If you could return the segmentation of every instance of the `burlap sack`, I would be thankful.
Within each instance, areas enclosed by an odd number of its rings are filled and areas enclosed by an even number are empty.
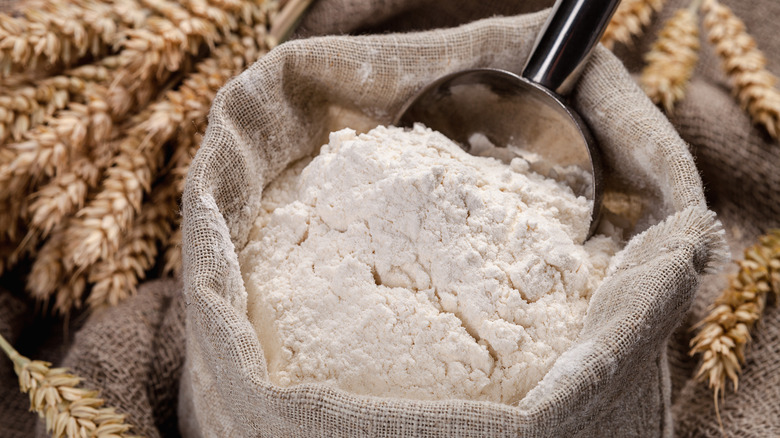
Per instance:
[[[590,125],[604,152],[609,190],[627,192],[641,200],[642,212],[635,234],[619,257],[614,270],[594,295],[579,339],[557,362],[542,382],[515,406],[458,400],[428,402],[358,396],[325,385],[309,384],[280,388],[268,382],[263,350],[246,315],[246,295],[236,255],[247,242],[249,229],[258,211],[263,187],[292,161],[316,150],[326,140],[327,132],[349,125],[360,130],[389,123],[394,113],[417,89],[447,72],[476,67],[498,67],[518,72],[546,15],[541,13],[510,18],[495,18],[456,28],[427,33],[356,37],[332,37],[303,40],[281,46],[225,86],[213,104],[206,136],[189,174],[183,200],[183,239],[187,353],[180,395],[180,425],[184,436],[671,436],[673,432],[665,341],[686,313],[702,273],[725,255],[724,239],[713,214],[706,208],[701,182],[688,149],[668,121],[640,91],[620,62],[601,46],[595,53],[573,95],[573,104]]]

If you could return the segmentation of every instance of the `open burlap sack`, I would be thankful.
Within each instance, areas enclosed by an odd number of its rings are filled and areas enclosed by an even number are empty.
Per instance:
[[[772,228],[780,228],[780,145],[754,124],[732,96],[719,58],[702,30],[699,62],[686,96],[668,116],[676,129],[689,145],[703,179],[708,204],[723,223],[734,258],[741,259],[743,250],[756,242],[757,237]],[[746,362],[737,392],[729,385],[719,405],[726,437],[757,437],[780,436],[780,389],[776,365],[780,360],[780,305],[769,305],[746,352]],[[516,7],[518,13],[553,4],[552,0],[520,2],[498,1],[482,2],[487,10],[479,9],[465,1],[446,9],[445,13],[424,13],[425,7],[433,11],[431,0],[318,0],[299,29],[300,36],[334,33],[373,32],[365,24],[385,20],[375,25],[381,29],[403,29],[448,26],[458,23],[458,10],[477,16],[510,13],[506,8]],[[688,355],[690,339],[697,333],[694,325],[706,315],[711,304],[727,285],[727,273],[734,272],[737,267],[731,263],[728,272],[705,277],[690,310],[676,331],[669,345],[669,355],[674,419],[678,436],[703,437],[721,437],[712,394],[706,383],[693,378],[699,359]],[[767,57],[767,69],[780,76],[780,38],[776,37],[780,3],[774,0],[741,1],[737,0],[718,0],[745,22],[747,29]],[[636,80],[644,65],[642,55],[647,52],[664,24],[678,9],[689,6],[688,0],[668,0],[643,34],[628,45],[616,45],[615,52]]]
[[[522,16],[484,20],[457,28],[425,33],[354,37],[331,37],[302,40],[280,46],[223,88],[213,105],[204,142],[192,164],[183,199],[183,242],[187,353],[180,398],[180,426],[186,436],[671,436],[670,385],[665,349],[667,339],[689,307],[701,274],[725,254],[723,237],[713,213],[707,210],[699,177],[688,149],[665,117],[647,99],[618,60],[601,47],[595,53],[573,95],[573,105],[589,123],[604,153],[610,190],[630,193],[643,208],[637,231],[594,296],[579,339],[558,361],[540,384],[515,406],[458,400],[428,402],[354,395],[325,385],[308,384],[282,388],[269,383],[263,352],[246,314],[246,295],[236,255],[247,242],[250,227],[259,209],[263,187],[292,161],[314,152],[325,141],[328,132],[346,126],[365,130],[376,124],[386,124],[413,92],[441,75],[466,68],[495,67],[519,71],[546,13]]]

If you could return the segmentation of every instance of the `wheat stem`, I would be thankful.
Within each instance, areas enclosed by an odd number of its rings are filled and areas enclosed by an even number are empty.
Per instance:
[[[306,10],[311,4],[313,0],[290,0],[289,4],[277,15],[266,39],[266,43],[269,49],[276,47],[281,41],[286,40],[295,28]]]

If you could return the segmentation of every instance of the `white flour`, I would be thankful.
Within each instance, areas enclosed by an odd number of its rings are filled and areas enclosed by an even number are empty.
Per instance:
[[[527,163],[519,158],[508,165],[491,158],[471,156],[440,134],[417,125],[413,130],[380,127],[358,137],[351,129],[331,134],[330,141],[310,163],[297,162],[264,191],[263,210],[255,224],[250,241],[239,257],[249,297],[249,319],[254,325],[266,355],[271,381],[282,386],[306,382],[325,382],[354,393],[420,399],[463,398],[513,403],[533,388],[578,335],[591,295],[602,279],[618,246],[612,239],[597,235],[581,245],[588,231],[590,203],[554,181],[527,172]]]

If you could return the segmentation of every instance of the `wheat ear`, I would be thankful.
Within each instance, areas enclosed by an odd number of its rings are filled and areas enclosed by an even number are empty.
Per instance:
[[[38,250],[26,282],[26,289],[33,298],[45,305],[55,296],[55,309],[61,314],[67,314],[71,307],[78,307],[85,285],[82,275],[73,275],[73,266],[65,266],[64,247],[67,236],[65,232],[68,226],[64,223],[56,227]]]
[[[85,152],[85,147],[99,144],[109,139],[112,135],[113,123],[108,111],[108,104],[104,99],[106,91],[102,86],[90,84],[85,92],[87,99],[85,104],[70,103],[68,109],[58,112],[56,117],[51,117],[46,125],[41,125],[25,134],[26,141],[7,146],[15,155],[11,161],[0,166],[0,197],[9,197],[28,192],[44,179],[65,172],[72,163],[71,158]]]
[[[29,359],[19,354],[4,337],[0,335],[0,348],[14,364],[14,369],[17,374],[21,391],[28,394],[30,399],[30,408],[45,420],[46,430],[56,438],[69,438],[92,437],[104,438],[115,437],[130,437],[131,426],[126,423],[124,415],[118,414],[114,408],[105,407],[105,401],[99,397],[99,392],[78,387],[83,379],[70,373],[64,368],[52,368],[50,363]]]
[[[143,5],[163,16],[154,15],[147,20],[144,27],[127,31],[127,39],[120,44],[120,66],[115,83],[134,93],[140,90],[153,89],[154,83],[163,83],[173,74],[195,57],[203,45],[213,49],[215,41],[219,40],[220,35],[214,24],[195,16],[172,0],[142,0]],[[145,105],[145,99],[140,99],[139,106]]]
[[[144,206],[130,231],[123,236],[119,249],[110,255],[110,258],[100,260],[90,268],[88,280],[93,286],[87,299],[88,306],[93,309],[116,305],[122,300],[136,294],[136,288],[140,280],[145,278],[146,271],[152,267],[157,258],[159,244],[169,237],[172,230],[172,223],[178,209],[177,200],[179,194],[172,178],[166,178],[155,186],[148,201]]]
[[[766,58],[758,48],[755,39],[747,33],[744,22],[740,19],[727,7],[714,0],[704,0],[703,9],[705,13],[704,22],[709,41],[714,44],[716,53],[722,58],[723,68],[730,80],[733,91],[742,108],[748,112],[755,123],[762,125],[775,140],[780,134],[780,92],[775,86],[779,79],[766,69]]]
[[[83,208],[90,190],[95,188],[109,163],[111,155],[109,151],[113,148],[113,142],[106,141],[102,143],[94,153],[80,156],[74,163],[71,169],[56,176],[49,181],[37,191],[28,196],[27,216],[29,220],[27,224],[29,232],[38,234],[42,238],[46,238],[52,230],[56,226],[79,209]]]
[[[45,56],[51,64],[61,60],[66,63],[71,61],[71,41],[66,40],[63,45],[58,34],[47,26],[47,23],[33,22],[20,18],[11,17],[5,14],[0,14],[0,75],[7,76],[21,66],[36,64],[38,56]]]
[[[255,11],[259,3],[245,0],[210,0],[209,2],[213,4],[217,7],[231,14],[240,18],[244,24],[251,25],[255,19]]]
[[[683,98],[698,61],[699,39],[697,10],[700,2],[695,0],[689,8],[680,10],[667,22],[659,33],[658,38],[644,57],[646,65],[642,72],[640,79],[640,85],[653,102],[663,106],[667,113],[671,113],[675,104]]]
[[[691,355],[701,355],[700,365],[695,378],[702,380],[708,380],[717,404],[718,395],[722,395],[728,379],[737,391],[741,367],[745,362],[745,349],[751,338],[750,331],[761,317],[769,295],[776,299],[780,296],[780,230],[773,230],[760,238],[759,243],[748,248],[744,253],[744,260],[738,261],[739,269],[738,273],[730,279],[730,284],[716,300],[713,307],[705,318],[696,325],[700,327],[699,333],[691,340]]]
[[[88,91],[92,93],[95,89],[94,85],[107,85],[113,70],[117,66],[117,57],[107,57],[95,63],[77,67],[66,71],[62,74],[48,78],[34,79],[27,77],[16,77],[12,80],[5,82],[7,93],[0,95],[0,144],[10,138],[17,142],[21,141],[27,131],[40,125],[45,122],[57,112],[66,108],[70,102],[85,102],[91,98],[86,95]]]
[[[27,200],[16,198],[13,198],[0,201],[0,243],[0,276],[8,270],[15,266],[24,254],[18,247],[24,240],[23,236],[25,232],[23,225],[19,218],[20,212],[26,208],[25,204]]]
[[[0,14],[0,63],[6,76],[13,71],[34,72],[38,66],[40,58],[53,65],[62,64],[67,66],[89,55],[96,57],[109,51],[109,48],[121,40],[125,27],[116,25],[127,19],[120,16],[110,3],[84,0],[49,0],[43,3],[21,8],[18,18]]]
[[[616,43],[621,43],[627,45],[631,43],[634,37],[639,36],[643,33],[644,28],[649,24],[654,13],[663,7],[665,0],[622,0],[606,29],[601,39],[601,43],[609,49],[612,49]]]
[[[44,80],[37,86],[28,86],[10,87],[9,94],[0,96],[0,144],[10,137],[17,142],[22,140],[22,136],[30,129],[43,123],[47,117],[52,116],[56,111],[64,109],[71,100],[71,93],[83,88],[83,82],[71,79],[62,75]]]

